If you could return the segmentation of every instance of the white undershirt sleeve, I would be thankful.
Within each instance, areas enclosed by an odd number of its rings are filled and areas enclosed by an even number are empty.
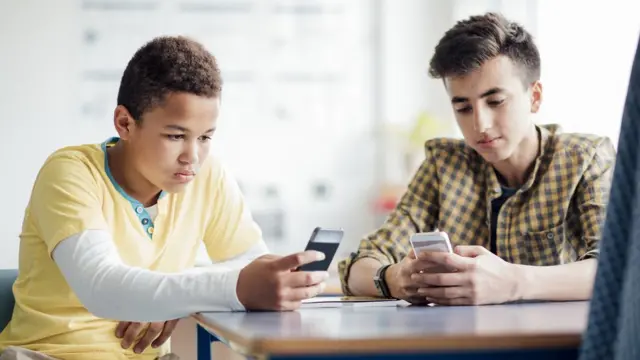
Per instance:
[[[241,268],[249,262],[251,258],[266,253],[263,241],[240,257],[234,259],[233,266],[215,265],[191,269],[178,273],[165,273],[129,266],[123,263],[114,245],[110,233],[102,230],[87,230],[61,241],[53,251],[52,256],[69,285],[83,305],[94,315],[119,321],[152,322],[181,318],[198,312],[213,311],[244,311],[244,307],[238,300],[236,292],[237,281]]]

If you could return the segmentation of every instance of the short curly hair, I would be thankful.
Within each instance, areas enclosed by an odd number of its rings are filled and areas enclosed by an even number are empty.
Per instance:
[[[504,55],[521,68],[524,86],[540,79],[540,57],[538,49],[531,34],[519,24],[508,20],[499,13],[489,12],[483,15],[472,16],[465,20],[459,21],[450,29],[444,35],[435,48],[435,52],[430,62],[429,75],[435,79],[460,76],[467,74],[480,67],[483,63],[500,55]]]
[[[122,76],[116,103],[125,107],[136,121],[141,121],[144,113],[161,104],[169,93],[178,92],[184,92],[206,97],[216,97],[220,95],[222,87],[222,81],[220,71],[214,56],[206,50],[203,45],[189,38],[181,36],[161,36],[153,39],[138,49],[128,63]]]

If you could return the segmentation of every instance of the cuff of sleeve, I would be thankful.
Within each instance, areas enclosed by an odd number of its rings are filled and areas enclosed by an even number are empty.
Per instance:
[[[239,275],[242,269],[235,269],[225,272],[223,284],[223,289],[225,294],[227,294],[227,303],[229,307],[232,311],[246,311],[245,307],[239,300],[237,294],[237,286]]]
[[[349,296],[353,295],[353,294],[348,287],[348,281],[351,269],[354,263],[361,259],[366,258],[370,258],[374,259],[378,261],[383,265],[391,264],[389,258],[382,254],[374,252],[367,251],[365,252],[359,252],[353,253],[346,259],[339,263],[339,271],[342,291],[344,295]]]

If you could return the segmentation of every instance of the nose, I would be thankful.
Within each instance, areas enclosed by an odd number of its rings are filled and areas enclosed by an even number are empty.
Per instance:
[[[474,130],[480,133],[484,133],[492,127],[492,121],[488,112],[481,109],[477,109],[473,114],[473,118]]]
[[[179,161],[184,164],[197,164],[199,159],[198,155],[199,151],[199,146],[197,141],[185,141],[182,153],[180,157],[179,156]]]

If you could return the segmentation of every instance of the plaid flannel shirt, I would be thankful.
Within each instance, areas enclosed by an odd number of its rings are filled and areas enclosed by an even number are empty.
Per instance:
[[[615,158],[615,150],[609,138],[592,135],[562,134],[558,125],[537,126],[540,138],[539,154],[528,179],[503,205],[498,214],[496,233],[496,255],[511,263],[542,266],[562,264],[597,256],[599,239],[609,195]],[[460,139],[434,139],[426,142],[426,157],[417,171],[397,206],[381,227],[361,240],[358,250],[338,264],[343,293],[351,294],[347,286],[350,267],[357,260],[367,257],[378,260],[382,264],[392,264],[401,261],[411,249],[409,238],[413,233],[440,230],[448,234],[453,245],[479,245],[489,249],[491,229],[491,202],[501,195],[502,189],[493,167]]]

